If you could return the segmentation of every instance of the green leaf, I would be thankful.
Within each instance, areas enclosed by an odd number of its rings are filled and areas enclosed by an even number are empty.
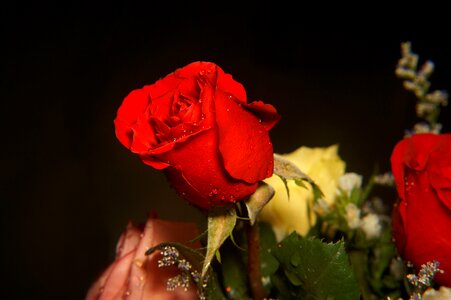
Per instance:
[[[221,268],[223,285],[225,292],[229,299],[249,299],[249,294],[248,283],[247,268],[242,258],[242,253],[237,253],[237,251],[248,253],[243,251],[238,248],[232,243],[226,241],[223,245],[221,249],[223,254]]]
[[[265,222],[259,222],[260,236],[260,249],[261,269],[261,273],[263,277],[271,275],[276,272],[279,266],[278,262],[270,252],[271,248],[275,246],[277,243],[275,235],[270,224]]]
[[[221,284],[219,282],[216,274],[212,268],[209,268],[207,285],[201,288],[201,295],[205,296],[205,299],[212,300],[225,300],[229,299],[224,295]]]
[[[205,257],[203,264],[201,276],[204,278],[210,265],[213,258],[221,246],[224,242],[231,234],[235,226],[237,217],[236,211],[234,206],[226,206],[213,208],[208,212],[208,228],[207,249]]]
[[[251,225],[255,224],[257,217],[259,213],[264,206],[274,195],[275,191],[273,187],[263,182],[261,183],[254,193],[253,193],[245,203],[248,213],[250,220]]]
[[[288,280],[298,292],[299,299],[327,299],[331,297],[336,300],[350,300],[354,299],[358,300],[360,296],[358,286],[346,254],[343,241],[336,243],[325,243],[317,239],[302,239],[299,235],[294,232],[271,250],[272,255],[278,260]]]
[[[295,180],[304,180],[309,182],[313,182],[313,180],[306,174],[299,169],[294,163],[280,155],[275,153],[274,156],[274,173],[286,179]]]
[[[281,177],[285,184],[287,180],[294,180],[296,184],[300,186],[305,187],[304,181],[305,181],[311,184],[313,190],[315,195],[315,199],[324,196],[321,190],[311,178],[306,174],[299,169],[294,163],[289,160],[278,154],[274,154],[274,173],[280,177]],[[286,186],[288,194],[289,195],[288,187]]]

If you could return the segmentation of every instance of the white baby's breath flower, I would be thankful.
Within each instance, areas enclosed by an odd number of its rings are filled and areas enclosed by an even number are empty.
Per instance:
[[[441,286],[438,291],[432,288],[427,289],[424,293],[423,296],[423,300],[440,300],[451,299],[451,288],[445,287],[446,286]]]
[[[356,173],[351,172],[347,173],[346,173],[338,179],[338,189],[339,187],[338,193],[340,193],[340,190],[348,194],[348,196],[350,195],[351,191],[355,188],[360,188],[362,183],[362,176]]]
[[[379,217],[375,214],[371,213],[362,218],[360,226],[363,231],[368,239],[371,239],[379,237],[381,233],[381,225],[379,221]]]
[[[360,223],[360,210],[355,204],[351,203],[350,203],[345,207],[346,213],[345,218],[350,229],[355,229],[359,227]]]
[[[388,186],[392,186],[394,183],[394,177],[392,173],[390,172],[386,172],[386,173],[378,175],[374,177],[374,183],[380,185]]]

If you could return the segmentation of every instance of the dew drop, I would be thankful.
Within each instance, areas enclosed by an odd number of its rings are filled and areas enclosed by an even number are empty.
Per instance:
[[[213,188],[211,192],[212,194],[217,195],[218,193],[218,189],[217,188]]]
[[[204,70],[200,70],[199,73],[201,75],[205,75],[205,70],[203,69]]]
[[[300,265],[301,259],[298,253],[296,251],[291,258],[290,261],[290,263],[295,267],[296,267]]]

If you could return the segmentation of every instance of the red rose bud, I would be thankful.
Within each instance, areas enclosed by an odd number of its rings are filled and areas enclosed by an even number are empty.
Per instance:
[[[439,268],[445,272],[436,274],[435,280],[440,284],[451,287],[451,134],[436,135],[432,134],[416,134],[399,142],[394,149],[391,158],[392,169],[400,199],[393,211],[393,234],[398,251],[404,259],[411,262],[418,269],[425,263],[435,261],[440,263]]]
[[[245,90],[242,85],[233,79],[231,75],[224,73],[220,67],[210,62],[194,62],[168,75],[155,83],[133,91],[126,97],[118,111],[115,123],[117,137],[122,144],[133,152],[139,155],[143,162],[157,169],[165,169],[168,180],[180,195],[192,204],[205,209],[218,205],[235,202],[244,199],[255,191],[258,182],[271,176],[273,171],[273,150],[268,131],[281,119],[274,107],[259,101],[247,103]]]

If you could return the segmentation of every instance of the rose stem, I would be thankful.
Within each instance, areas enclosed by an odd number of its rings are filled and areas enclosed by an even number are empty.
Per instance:
[[[248,268],[249,278],[252,294],[254,300],[263,300],[265,297],[264,291],[261,279],[261,273],[260,250],[260,240],[258,223],[257,222],[252,226],[250,223],[246,222],[247,245],[248,247]]]

